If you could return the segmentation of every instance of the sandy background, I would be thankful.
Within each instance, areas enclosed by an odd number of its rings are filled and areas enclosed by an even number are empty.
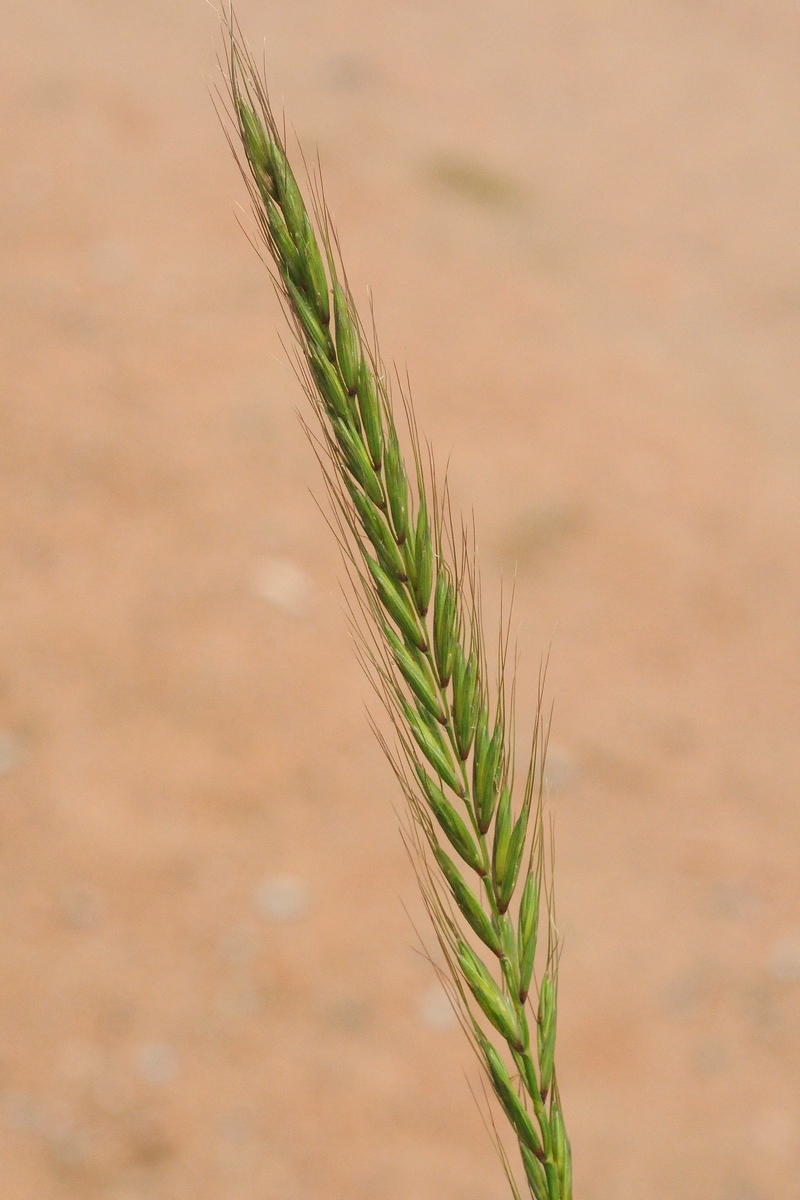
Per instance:
[[[292,410],[303,401],[280,347],[281,319],[268,282],[232,213],[244,194],[209,103],[216,16],[202,0],[36,0],[3,7],[0,193],[2,352],[0,639],[0,1138],[3,1200],[501,1200],[508,1193],[469,1090],[477,1075],[410,929],[420,910],[391,809],[397,793],[365,724],[362,683],[338,602],[336,553],[310,494],[318,474]],[[552,644],[549,687],[556,704],[550,782],[557,819],[559,912],[564,934],[559,1062],[580,1200],[792,1200],[800,1196],[800,699],[800,247],[798,243],[800,10],[794,0],[541,0],[242,3],[239,12],[305,149],[318,145],[356,296],[372,285],[384,351],[410,367],[420,421],[450,466],[457,502],[476,511],[491,612],[499,576],[518,562],[523,724],[531,717],[539,655]]]

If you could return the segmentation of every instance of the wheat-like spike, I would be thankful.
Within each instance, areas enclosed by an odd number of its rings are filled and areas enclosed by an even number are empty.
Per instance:
[[[309,211],[291,167],[265,86],[231,10],[222,20],[227,54],[222,66],[228,93],[223,99],[233,132],[228,136],[245,180],[277,290],[295,334],[298,376],[320,423],[318,433],[311,435],[333,506],[332,528],[342,548],[354,594],[349,616],[360,642],[360,657],[396,729],[396,749],[380,738],[407,801],[416,833],[405,838],[415,857],[422,893],[452,976],[450,992],[494,1093],[518,1140],[529,1191],[534,1200],[571,1200],[571,1160],[555,1073],[558,943],[552,912],[552,872],[544,870],[542,774],[546,745],[541,693],[522,799],[514,799],[514,683],[508,677],[510,615],[503,616],[498,644],[498,682],[492,686],[484,635],[474,529],[454,520],[446,480],[438,484],[431,451],[423,455],[408,386],[397,380],[414,464],[407,468],[389,382],[375,339],[368,342],[342,268],[339,247],[318,174]],[[546,910],[548,935],[541,979],[535,980],[541,904]]]

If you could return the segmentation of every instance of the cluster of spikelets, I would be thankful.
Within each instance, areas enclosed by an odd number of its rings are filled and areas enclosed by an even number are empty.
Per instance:
[[[238,155],[276,284],[296,336],[298,372],[321,424],[312,435],[333,504],[335,525],[358,601],[354,612],[365,664],[391,717],[397,739],[393,747],[379,734],[403,789],[412,818],[407,831],[423,893],[448,968],[440,974],[484,1068],[487,1079],[518,1140],[528,1188],[535,1200],[572,1200],[571,1158],[554,1070],[558,950],[543,854],[541,791],[544,734],[538,718],[521,801],[514,800],[513,685],[509,701],[505,681],[508,637],[500,630],[497,686],[490,688],[474,552],[462,527],[456,535],[445,486],[438,491],[432,460],[425,471],[409,399],[402,396],[415,469],[410,476],[401,449],[389,387],[375,343],[369,344],[333,252],[335,239],[319,184],[314,192],[313,224],[286,155],[262,80],[232,20],[225,25],[229,55],[224,65],[233,127],[244,156]],[[500,1138],[495,1138],[515,1198],[521,1196]],[[536,959],[541,910],[548,937]]]

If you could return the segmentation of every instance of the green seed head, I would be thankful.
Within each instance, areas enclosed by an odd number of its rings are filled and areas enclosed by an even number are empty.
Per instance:
[[[366,359],[362,358],[359,365],[357,381],[357,390],[358,404],[367,445],[373,466],[376,471],[380,470],[383,459],[383,431],[380,408],[376,392],[375,384],[371,369]]]
[[[562,1114],[559,1106],[554,1104],[551,1119],[551,1126],[553,1137],[553,1151],[561,1187],[561,1200],[572,1200],[572,1174],[571,1151],[569,1140],[567,1136]]]
[[[453,847],[463,860],[482,877],[486,875],[486,870],[482,862],[473,838],[465,823],[444,795],[442,791],[420,766],[416,764],[417,774],[429,805],[443,831]]]
[[[502,913],[499,918],[500,931],[503,948],[503,957],[501,961],[501,965],[508,990],[509,996],[517,996],[519,991],[519,969],[515,933],[512,921]],[[527,1020],[523,1009],[518,1012],[519,1021],[525,1033],[524,1043],[528,1043]]]
[[[256,180],[266,191],[268,195],[275,195],[275,190],[272,178],[272,160],[270,152],[270,143],[260,119],[255,113],[243,100],[239,99],[237,105],[241,134],[247,157],[253,169]]]
[[[459,780],[448,751],[438,734],[428,726],[417,711],[401,697],[399,701],[403,715],[420,750],[439,777],[457,794],[463,798],[464,793],[463,786]]]
[[[398,627],[406,640],[424,653],[427,649],[426,639],[404,590],[389,577],[382,567],[367,556],[367,566],[374,580],[381,604]]]
[[[495,825],[492,863],[493,867],[493,878],[496,890],[500,890],[508,865],[508,857],[513,827],[511,808],[511,794],[510,789],[507,785],[503,790],[498,804]]]
[[[417,563],[415,547],[415,531],[413,527],[409,527],[407,535],[401,545],[401,549],[406,567],[406,571],[413,590],[415,584],[417,567]]]
[[[411,691],[427,712],[437,721],[443,721],[444,714],[441,702],[429,673],[414,657],[407,647],[403,645],[388,628],[385,633],[392,646],[396,663]]]
[[[350,425],[341,420],[333,420],[333,427],[347,468],[372,501],[382,510],[385,506],[385,497],[380,481],[373,468],[363,443],[359,434],[353,431]],[[347,412],[347,421],[351,419],[347,397],[337,376],[338,389]]]
[[[306,216],[304,222],[304,230],[302,239],[298,244],[298,251],[304,264],[309,286],[308,292],[310,301],[320,322],[327,328],[330,320],[330,307],[328,282],[325,269],[314,232]]]
[[[469,561],[468,538],[459,549],[445,499],[431,487],[426,498],[411,402],[404,398],[415,456],[407,472],[381,367],[363,344],[359,320],[347,288],[338,280],[331,247],[337,244],[320,187],[314,206],[305,203],[280,138],[262,83],[232,19],[225,24],[231,52],[228,83],[258,218],[308,370],[304,376],[323,430],[316,446],[329,454],[325,476],[336,501],[352,574],[367,590],[362,612],[373,625],[365,647],[405,752],[418,778],[420,791],[410,796],[412,812],[431,848],[419,872],[449,958],[497,1099],[518,1138],[532,1200],[572,1200],[572,1167],[553,1064],[556,1035],[556,989],[552,956],[539,990],[535,1040],[525,1012],[537,953],[540,892],[547,894],[539,820],[529,846],[529,796],[515,822],[511,789],[506,783],[506,747],[513,745],[502,683],[497,696],[490,686],[478,603],[467,603],[476,564]],[[529,861],[516,920],[511,907],[523,860]],[[507,1043],[522,1084],[512,1077],[500,1041]],[[473,1000],[487,1020],[478,1025]],[[459,924],[472,945],[460,940]]]
[[[400,582],[405,582],[406,578],[404,562],[384,517],[373,501],[351,484],[348,489],[364,530],[378,556],[380,564],[390,577],[396,578]]]
[[[520,966],[520,985],[519,998],[522,1003],[527,999],[533,972],[538,936],[539,904],[539,891],[537,879],[532,869],[528,873],[523,891],[520,907],[518,925],[518,954]]]
[[[337,421],[347,424],[351,424],[351,415],[347,397],[336,369],[328,357],[323,347],[313,342],[308,349],[308,361],[318,390],[324,402],[326,410],[332,422]],[[306,304],[305,309],[311,316],[323,336],[321,327]],[[290,290],[290,295],[294,304],[296,289]]]
[[[530,1118],[512,1083],[505,1065],[495,1048],[487,1038],[480,1036],[479,1041],[484,1054],[494,1090],[510,1122],[522,1143],[534,1154],[542,1153],[541,1141]]]
[[[453,679],[453,716],[456,740],[460,756],[464,761],[468,757],[478,722],[477,706],[478,690],[477,676],[478,670],[477,658],[473,651],[466,661],[460,645],[456,642],[454,646]]]
[[[548,1179],[541,1162],[537,1156],[521,1143],[520,1148],[527,1179],[534,1200],[553,1200],[548,1185]],[[564,1200],[557,1192],[557,1200]]]
[[[491,823],[497,796],[498,774],[502,755],[503,731],[501,723],[497,721],[492,739],[487,741],[486,724],[486,714],[484,709],[477,723],[482,734],[476,741],[473,769],[474,796],[477,822],[481,833],[486,833]]]
[[[335,280],[333,289],[334,301],[335,329],[337,355],[340,369],[347,388],[351,395],[355,394],[358,387],[361,358],[360,339],[345,296],[339,283]]]
[[[293,173],[282,148],[272,141],[270,148],[271,173],[277,198],[289,231],[296,246],[301,253],[309,223],[304,203]]]
[[[393,425],[389,429],[385,458],[385,476],[392,521],[397,539],[400,544],[404,542],[409,532],[408,517],[408,484],[395,429]]]
[[[433,571],[433,552],[428,521],[427,506],[424,494],[421,494],[414,544],[415,556],[414,589],[418,610],[423,617],[428,611],[432,589]]]
[[[470,948],[463,942],[458,943],[457,959],[463,975],[476,1001],[490,1022],[514,1049],[521,1053],[524,1048],[514,1009]]]
[[[539,1061],[541,1095],[544,1102],[549,1091],[552,1080],[556,1033],[556,1008],[555,995],[550,974],[545,972],[540,988],[537,1033],[537,1045]]]
[[[500,942],[497,934],[475,895],[468,886],[452,861],[438,845],[434,850],[434,855],[441,870],[448,882],[459,909],[473,930],[485,945],[499,957],[502,953]]]
[[[441,564],[437,577],[434,600],[434,647],[437,670],[441,687],[446,688],[452,675],[455,653],[457,645],[455,624],[456,610],[455,598],[446,567]]]
[[[502,879],[499,883],[497,899],[499,911],[504,914],[508,908],[515,889],[523,856],[525,850],[529,809],[526,803],[513,829],[509,841],[508,849],[504,864]]]
[[[295,287],[300,288],[303,284],[303,275],[297,250],[291,238],[279,208],[272,199],[267,198],[264,205],[272,243],[271,248],[281,270],[282,275],[288,275]]]
[[[341,408],[349,420],[349,411],[346,401],[342,406],[332,399],[328,390],[334,386],[330,379],[336,380],[335,368],[331,368],[330,357],[332,346],[329,333],[320,322],[315,312],[291,277],[284,276],[287,294],[294,312],[306,337],[309,356],[317,384],[331,410],[337,414]],[[316,360],[321,360],[320,370],[324,369],[320,379],[315,365]],[[337,387],[342,391],[340,382]]]

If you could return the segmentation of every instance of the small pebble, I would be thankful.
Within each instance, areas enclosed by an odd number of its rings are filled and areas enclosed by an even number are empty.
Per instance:
[[[800,981],[800,936],[794,935],[782,938],[775,942],[770,953],[769,968],[772,977],[781,983],[791,983]]]
[[[264,880],[259,886],[256,895],[256,906],[261,914],[273,921],[280,922],[295,920],[301,917],[306,913],[308,906],[307,888],[303,880],[295,877],[275,877]]]
[[[18,741],[14,735],[7,731],[0,731],[0,775],[10,773],[16,766],[18,762],[20,754],[20,749]]]
[[[254,592],[279,612],[292,616],[302,616],[307,612],[310,605],[312,593],[311,581],[304,571],[294,563],[288,560],[277,558],[265,560],[258,568],[254,582]]]
[[[138,1058],[138,1070],[141,1077],[148,1083],[155,1086],[161,1086],[171,1083],[177,1073],[177,1058],[174,1048],[167,1042],[153,1042],[145,1045],[141,1048]]]
[[[453,1028],[456,1024],[457,1019],[445,989],[441,985],[437,984],[426,992],[420,999],[418,1008],[419,1016],[423,1024],[432,1029],[443,1031]]]

